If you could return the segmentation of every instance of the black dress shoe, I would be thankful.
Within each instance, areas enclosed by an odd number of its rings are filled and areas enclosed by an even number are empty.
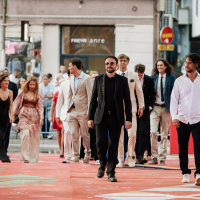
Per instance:
[[[104,176],[105,172],[105,168],[104,168],[100,166],[97,172],[97,176],[98,178],[102,178]]]
[[[108,177],[108,181],[113,182],[117,182],[117,177],[116,179],[115,175],[113,175],[109,174]]]
[[[136,162],[136,164],[143,164],[148,162],[145,158],[141,157],[139,157]]]

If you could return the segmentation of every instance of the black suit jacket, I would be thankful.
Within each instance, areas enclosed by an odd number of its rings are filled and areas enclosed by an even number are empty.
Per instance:
[[[13,93],[13,103],[16,97],[17,97],[18,93],[17,85],[13,82],[9,81],[8,89],[12,91]]]
[[[145,104],[145,109],[148,109],[149,111],[149,107],[152,107],[152,109],[155,102],[156,98],[156,94],[154,88],[154,79],[149,76],[148,76],[144,74],[144,76],[143,89],[142,87],[143,91]]]
[[[114,97],[116,109],[117,117],[120,124],[120,125],[124,125],[125,118],[124,117],[124,103],[125,105],[125,109],[126,121],[132,121],[132,112],[131,114],[132,107],[131,103],[130,94],[128,83],[128,79],[125,77],[116,74],[116,79]],[[94,124],[99,124],[102,120],[104,114],[105,108],[105,80],[106,74],[102,74],[104,75],[96,76],[94,84],[91,99],[89,109],[89,113],[88,120],[94,120]]]

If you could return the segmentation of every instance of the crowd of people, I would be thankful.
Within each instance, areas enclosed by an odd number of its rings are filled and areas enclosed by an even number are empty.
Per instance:
[[[117,57],[108,55],[105,59],[105,75],[94,71],[89,75],[83,72],[81,59],[75,58],[70,59],[68,73],[65,66],[60,66],[60,74],[56,75],[54,83],[51,83],[52,75],[48,74],[42,76],[42,83],[39,84],[38,78],[33,74],[27,79],[22,76],[19,80],[20,69],[15,69],[9,80],[8,68],[0,68],[0,159],[4,162],[11,162],[7,153],[11,126],[12,122],[17,124],[18,129],[16,133],[20,132],[21,144],[21,155],[20,160],[26,163],[33,162],[38,162],[39,156],[40,131],[48,133],[51,125],[57,130],[57,138],[60,150],[60,158],[64,157],[63,163],[79,163],[80,157],[84,154],[82,162],[88,165],[92,157],[96,164],[100,164],[97,174],[97,178],[102,178],[106,171],[109,182],[116,182],[115,167],[124,168],[126,159],[129,167],[135,167],[135,164],[144,164],[148,162],[152,165],[160,164],[165,165],[167,153],[167,142],[171,116],[173,126],[177,127],[178,137],[180,166],[183,176],[182,182],[190,182],[191,171],[188,167],[188,142],[191,131],[194,141],[194,152],[196,169],[195,173],[196,185],[200,185],[200,138],[199,134],[200,122],[200,91],[198,87],[200,83],[200,76],[197,71],[200,66],[200,56],[194,53],[186,55],[185,64],[186,74],[176,79],[173,73],[173,66],[166,60],[162,58],[157,60],[150,76],[145,74],[145,64],[136,64],[133,72],[128,69],[130,59],[126,54],[121,54]],[[160,149],[158,152],[158,130],[160,130]]]

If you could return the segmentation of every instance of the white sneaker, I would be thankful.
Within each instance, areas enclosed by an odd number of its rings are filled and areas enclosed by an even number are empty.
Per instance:
[[[100,160],[96,160],[94,164],[100,164]]]
[[[118,168],[124,168],[125,166],[123,162],[119,161],[119,163],[115,166]]]
[[[189,183],[190,181],[190,174],[184,174],[183,177],[182,182],[185,183]]]
[[[200,174],[196,174],[196,179],[195,177],[196,181],[195,179],[195,185],[200,186]]]
[[[66,162],[70,163],[79,163],[79,158],[77,157],[72,157],[71,159]]]
[[[68,163],[68,162],[71,158],[70,157],[66,157],[62,162],[63,163]]]
[[[135,167],[135,162],[132,157],[128,156],[127,159],[129,167]]]
[[[90,158],[90,153],[85,153],[84,159],[83,159],[82,163],[85,164],[89,164]]]

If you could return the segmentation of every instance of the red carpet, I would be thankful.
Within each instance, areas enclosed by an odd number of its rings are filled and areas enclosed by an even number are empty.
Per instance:
[[[128,168],[116,169],[117,183],[111,183],[107,181],[107,175],[101,179],[96,178],[96,175],[99,165],[94,165],[92,160],[89,165],[81,164],[61,164],[62,159],[57,154],[40,154],[40,162],[35,164],[27,164],[19,162],[19,154],[9,154],[11,159],[12,163],[0,163],[0,200],[9,199],[17,199],[24,200],[31,199],[39,200],[60,199],[64,200],[73,199],[77,200],[88,199],[103,200],[107,199],[120,200],[142,199],[146,200],[169,199],[200,199],[200,188],[194,185],[195,180],[193,176],[194,170],[192,170],[191,181],[189,184],[183,184],[181,171],[179,169],[179,162],[177,156],[168,156],[165,167],[157,165],[150,168],[146,165],[143,167],[138,166],[134,168]],[[190,161],[190,167],[194,168],[194,160],[192,155]]]

